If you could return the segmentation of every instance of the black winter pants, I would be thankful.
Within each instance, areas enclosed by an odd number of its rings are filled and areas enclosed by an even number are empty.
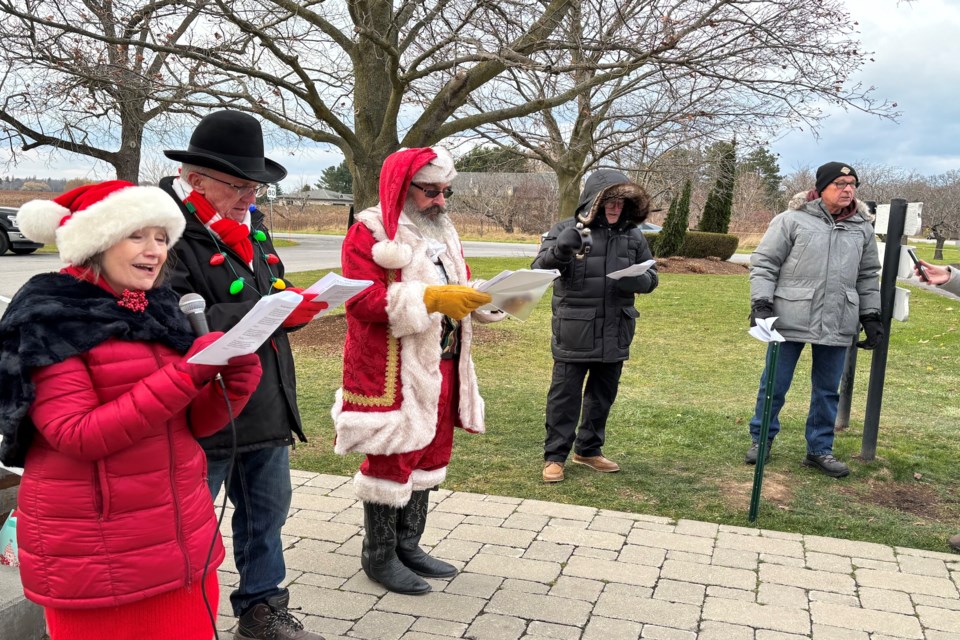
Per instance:
[[[601,455],[605,437],[605,425],[612,405],[616,398],[623,362],[607,363],[571,363],[555,361],[551,385],[547,398],[544,453],[544,461],[565,461],[572,446],[577,454],[587,457]]]

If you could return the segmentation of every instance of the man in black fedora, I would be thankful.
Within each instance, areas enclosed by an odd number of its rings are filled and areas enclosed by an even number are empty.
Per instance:
[[[262,298],[289,286],[260,211],[255,208],[256,197],[265,193],[267,185],[283,179],[287,172],[280,164],[265,158],[261,124],[249,114],[225,110],[212,113],[202,119],[192,135],[187,150],[165,150],[165,156],[181,163],[180,176],[163,178],[159,186],[179,203],[187,221],[184,235],[174,250],[176,258],[172,285],[180,293],[198,293],[206,302],[206,316],[211,330],[228,331]],[[289,591],[280,586],[286,576],[281,533],[291,502],[288,447],[297,439],[305,441],[297,404],[294,363],[287,332],[308,322],[325,305],[305,299],[270,339],[258,351],[264,372],[259,386],[236,421],[234,458],[234,435],[229,427],[211,437],[199,440],[208,458],[208,484],[215,497],[226,481],[228,496],[235,508],[232,522],[235,563],[241,579],[230,597],[234,613],[239,619],[235,640],[323,640],[319,635],[304,630],[302,624],[288,613]]]

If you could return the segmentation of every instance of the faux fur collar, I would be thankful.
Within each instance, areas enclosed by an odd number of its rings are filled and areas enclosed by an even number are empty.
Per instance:
[[[14,296],[0,322],[0,434],[4,435],[0,449],[0,461],[9,466],[22,466],[35,430],[26,413],[36,394],[30,375],[32,369],[51,365],[86,352],[111,338],[131,341],[160,342],[184,354],[195,340],[184,315],[179,311],[177,294],[167,286],[146,291],[148,306],[144,312],[135,312],[118,305],[117,298],[97,285],[60,273],[49,273],[32,277]]]

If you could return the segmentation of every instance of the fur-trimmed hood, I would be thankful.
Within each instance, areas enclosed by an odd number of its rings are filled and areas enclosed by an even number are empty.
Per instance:
[[[798,193],[791,197],[787,206],[788,210],[802,210],[807,203],[812,201],[818,199],[815,195],[811,197],[812,192],[808,191]],[[865,220],[872,223],[875,219],[876,215],[870,212],[869,207],[866,202],[856,198],[857,207],[856,212],[860,214]]]
[[[587,180],[581,195],[576,214],[577,220],[585,226],[590,226],[598,220],[597,213],[607,199],[624,198],[624,207],[619,224],[623,226],[640,224],[649,216],[650,197],[643,188],[632,182],[621,172],[608,169],[604,169],[593,172]]]

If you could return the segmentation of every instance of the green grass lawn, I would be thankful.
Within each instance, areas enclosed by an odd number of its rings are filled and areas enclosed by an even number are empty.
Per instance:
[[[917,243],[910,245],[915,247],[918,257],[933,264],[939,264],[943,265],[960,263],[960,247],[956,246],[953,242],[949,242],[942,248],[942,259],[934,259],[935,249],[935,245],[926,243]]]
[[[459,431],[445,489],[546,500],[658,515],[748,526],[747,515],[754,469],[742,463],[765,347],[746,334],[749,290],[747,276],[662,275],[659,289],[636,303],[641,314],[630,360],[625,365],[618,398],[608,422],[605,455],[621,463],[623,472],[606,476],[571,463],[564,483],[546,486],[541,481],[544,404],[551,371],[549,293],[526,323],[512,320],[476,328],[475,361],[487,409],[487,434],[476,437]],[[960,302],[914,288],[909,323],[893,323],[876,461],[865,463],[858,460],[871,355],[861,350],[850,428],[837,436],[834,453],[851,464],[852,476],[838,481],[799,465],[805,451],[803,432],[809,388],[809,353],[804,354],[781,417],[784,425],[767,468],[758,526],[766,528],[946,551],[945,539],[960,530],[960,411],[956,396],[960,369]],[[329,409],[340,380],[341,361],[336,346],[316,347],[295,338],[301,410],[311,443],[297,448],[292,463],[300,469],[351,476],[362,458],[356,455],[341,457],[332,453],[333,432]],[[475,259],[470,262],[476,277],[490,277],[505,268],[526,268],[524,259]],[[291,275],[295,282],[309,283],[323,271]]]

